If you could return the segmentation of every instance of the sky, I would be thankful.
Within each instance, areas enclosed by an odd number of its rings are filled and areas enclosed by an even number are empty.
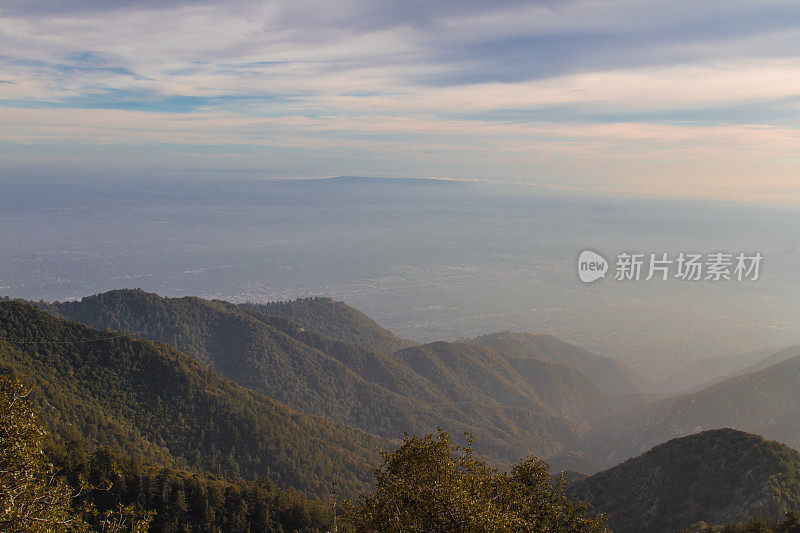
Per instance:
[[[0,179],[99,177],[103,179],[369,176],[483,179],[557,189],[800,204],[800,3],[793,1],[498,1],[492,2],[431,0],[250,2],[246,1],[4,0],[0,5]]]

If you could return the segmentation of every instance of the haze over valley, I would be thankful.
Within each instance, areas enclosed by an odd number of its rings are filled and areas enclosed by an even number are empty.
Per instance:
[[[555,192],[526,187],[427,180],[400,181],[341,178],[335,180],[106,183],[16,182],[5,186],[1,210],[0,291],[8,296],[62,301],[117,288],[142,288],[168,296],[191,295],[240,302],[262,302],[317,295],[331,296],[361,309],[401,336],[418,342],[469,337],[504,330],[551,333],[601,354],[619,358],[653,379],[665,377],[692,360],[799,343],[796,272],[800,271],[800,219],[793,208],[690,201],[650,200]],[[760,251],[765,256],[762,277],[757,282],[604,281],[591,285],[580,284],[576,275],[576,254],[586,248],[597,249],[611,261],[618,252]]]
[[[549,460],[555,472],[566,472],[559,492],[592,503],[585,520],[606,512],[615,531],[671,531],[705,518],[718,523],[743,522],[750,517],[775,518],[797,507],[798,473],[800,436],[800,345],[772,353],[731,377],[688,394],[665,397],[653,383],[617,360],[597,355],[550,335],[502,332],[453,343],[440,341],[418,345],[394,335],[357,309],[329,298],[309,298],[265,304],[240,304],[194,297],[166,298],[139,289],[112,291],[67,302],[0,300],[0,368],[28,380],[32,404],[38,408],[59,468],[74,475],[84,469],[97,477],[98,448],[126,466],[115,477],[134,487],[148,476],[164,476],[166,471],[141,470],[147,464],[178,470],[172,483],[181,488],[193,471],[213,475],[200,483],[215,483],[215,477],[256,483],[268,471],[272,496],[250,502],[271,509],[294,488],[322,500],[334,485],[348,499],[371,489],[370,471],[379,449],[415,443],[400,433],[429,434],[475,435],[468,441],[493,468],[507,469],[527,454]],[[166,495],[156,507],[155,528],[169,530],[170,524],[214,519],[188,517],[179,510],[187,493],[176,493],[177,508]],[[272,514],[271,524],[329,524],[330,514],[299,520]],[[327,512],[315,502],[288,496],[296,512]],[[222,524],[242,520],[222,501],[215,503]],[[709,483],[728,498],[724,505],[708,492]],[[204,489],[192,488],[191,502],[204,501]],[[114,500],[128,503],[135,495],[117,491]],[[632,507],[618,503],[620,495],[638,503]],[[92,450],[91,459],[80,458],[81,450]],[[140,488],[138,504],[149,501]]]

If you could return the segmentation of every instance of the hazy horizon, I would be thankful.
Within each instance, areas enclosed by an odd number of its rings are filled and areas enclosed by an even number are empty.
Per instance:
[[[0,122],[0,178],[172,179],[195,175],[223,181],[232,176],[293,176],[378,175],[394,177],[480,178],[602,193],[791,203],[799,206],[797,104],[800,5],[793,2],[597,2],[383,2],[329,2],[323,10],[305,2],[238,2],[172,0],[168,2],[15,0],[0,6]]]
[[[119,288],[141,288],[167,296],[193,295],[235,301],[264,301],[322,295],[339,299],[367,313],[395,333],[416,341],[450,340],[504,330],[548,332],[601,354],[618,357],[651,376],[664,375],[685,361],[800,342],[795,273],[799,271],[800,218],[795,210],[755,205],[608,197],[566,192],[547,194],[538,189],[452,181],[341,179],[327,180],[249,180],[128,183],[9,183],[0,204],[2,239],[0,246],[0,294],[29,299],[65,300]],[[576,254],[586,248],[603,252],[609,258],[622,251],[660,252],[760,252],[766,257],[759,281],[602,281],[584,285],[576,279]]]
[[[525,2],[330,2],[322,10],[307,2],[200,1],[172,0],[168,2],[12,0],[0,8],[0,218],[0,291],[26,298],[74,298],[119,287],[140,287],[167,295],[193,294],[239,301],[328,295],[358,307],[401,335],[420,341],[458,338],[503,329],[547,331],[603,354],[614,355],[656,376],[687,360],[800,342],[795,273],[800,271],[800,202],[798,113],[800,5],[794,2]],[[577,282],[574,260],[586,248],[612,257],[619,253],[763,253],[763,273],[757,282]],[[375,179],[320,179],[332,176],[371,176]]]

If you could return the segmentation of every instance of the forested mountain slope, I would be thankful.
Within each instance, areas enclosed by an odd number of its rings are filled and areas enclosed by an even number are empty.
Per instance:
[[[507,332],[501,332],[475,338],[469,342],[494,348],[502,352],[512,361],[533,359],[566,365],[576,369],[592,380],[606,393],[616,395],[655,392],[654,387],[649,381],[632,370],[623,363],[609,357],[598,356],[584,349],[560,340],[551,335]]]
[[[493,403],[510,408],[530,409],[556,413],[570,420],[588,426],[588,422],[606,412],[615,400],[603,392],[590,380],[573,368],[536,360],[529,360],[520,365],[514,366],[499,351],[481,345],[438,341],[434,343],[411,347],[395,353],[393,357],[425,379],[430,388],[441,391],[450,401],[489,405]]]
[[[344,492],[353,493],[371,483],[371,472],[384,441],[362,431],[294,411],[283,404],[235,384],[172,347],[109,331],[100,331],[47,314],[24,302],[0,302],[0,367],[25,376],[35,387],[36,401],[46,426],[63,441],[78,440],[116,447],[131,457],[141,457],[156,464],[171,464],[236,478],[240,476],[251,479],[266,475],[284,487],[293,487],[319,496],[327,493],[328,485],[336,480]]]
[[[572,482],[567,489],[571,495],[586,500],[593,505],[595,512],[609,514],[611,527],[616,533],[669,532],[702,521],[713,524],[743,521],[750,517],[779,518],[786,512],[800,510],[800,453],[778,442],[766,441],[763,437],[729,429],[717,429],[671,440],[654,448],[640,456],[597,474]]]
[[[93,326],[128,331],[137,336],[170,344],[243,386],[262,393],[301,411],[321,415],[388,436],[397,437],[410,427],[424,423],[437,425],[416,398],[401,395],[359,376],[334,357],[300,341],[226,302],[204,300],[196,297],[166,298],[139,290],[117,290],[83,299],[79,302],[56,303],[51,306],[65,317]]]
[[[269,316],[281,316],[287,318],[303,327],[314,330],[334,339],[351,343],[372,351],[388,353],[410,346],[410,342],[399,338],[378,324],[364,313],[342,302],[323,297],[316,297],[260,304],[252,303],[241,304],[241,308],[248,312],[252,311]]]
[[[286,318],[267,315],[265,309],[252,306],[246,311],[231,303],[193,298],[164,298],[138,290],[124,290],[85,298],[79,302],[57,303],[49,307],[62,315],[94,326],[127,330],[138,336],[170,343],[239,383],[303,411],[324,415],[388,438],[396,438],[406,431],[421,433],[432,431],[438,426],[457,436],[468,430],[478,436],[477,446],[491,457],[505,464],[532,453],[547,456],[561,451],[576,441],[589,427],[589,421],[619,409],[623,402],[601,391],[590,379],[571,367],[530,358],[512,362],[505,355],[491,348],[466,344],[435,343],[384,354],[313,331]],[[432,365],[420,364],[420,357],[437,361]],[[446,380],[438,371],[446,367]]]

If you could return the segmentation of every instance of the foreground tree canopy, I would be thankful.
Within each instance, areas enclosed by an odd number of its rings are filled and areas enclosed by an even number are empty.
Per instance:
[[[607,532],[603,517],[594,517],[588,511],[588,505],[564,495],[564,478],[552,479],[546,462],[533,458],[525,460],[506,473],[500,472],[474,457],[471,437],[465,447],[453,445],[450,435],[440,430],[437,435],[428,435],[422,438],[406,435],[403,444],[395,451],[384,453],[384,461],[376,471],[376,485],[373,491],[353,502],[345,500],[340,525],[342,531],[373,532],[490,532],[500,531],[578,533]]]
[[[29,392],[20,381],[9,375],[0,375],[0,530],[6,532],[87,532],[92,531],[141,533],[147,530],[149,518],[146,514],[136,513],[130,508],[119,507],[116,511],[101,514],[91,505],[84,505],[77,509],[73,508],[72,503],[76,494],[63,478],[56,477],[53,467],[44,454],[45,431],[38,424],[34,413],[24,400]]]
[[[123,533],[198,531],[293,531],[314,532],[329,531],[331,520],[330,505],[312,500],[293,490],[280,490],[267,478],[252,481],[222,479],[202,473],[179,470],[165,466],[143,464],[138,457],[128,457],[119,449],[91,446],[83,439],[55,444],[39,423],[30,403],[37,390],[9,374],[4,374],[0,365],[0,532],[82,532]]]
[[[0,528],[4,531],[36,531],[65,530],[79,521],[70,514],[71,490],[62,481],[52,481],[52,469],[45,460],[42,447],[44,432],[37,424],[34,416],[23,400],[28,393],[19,382],[7,376],[0,376]]]

